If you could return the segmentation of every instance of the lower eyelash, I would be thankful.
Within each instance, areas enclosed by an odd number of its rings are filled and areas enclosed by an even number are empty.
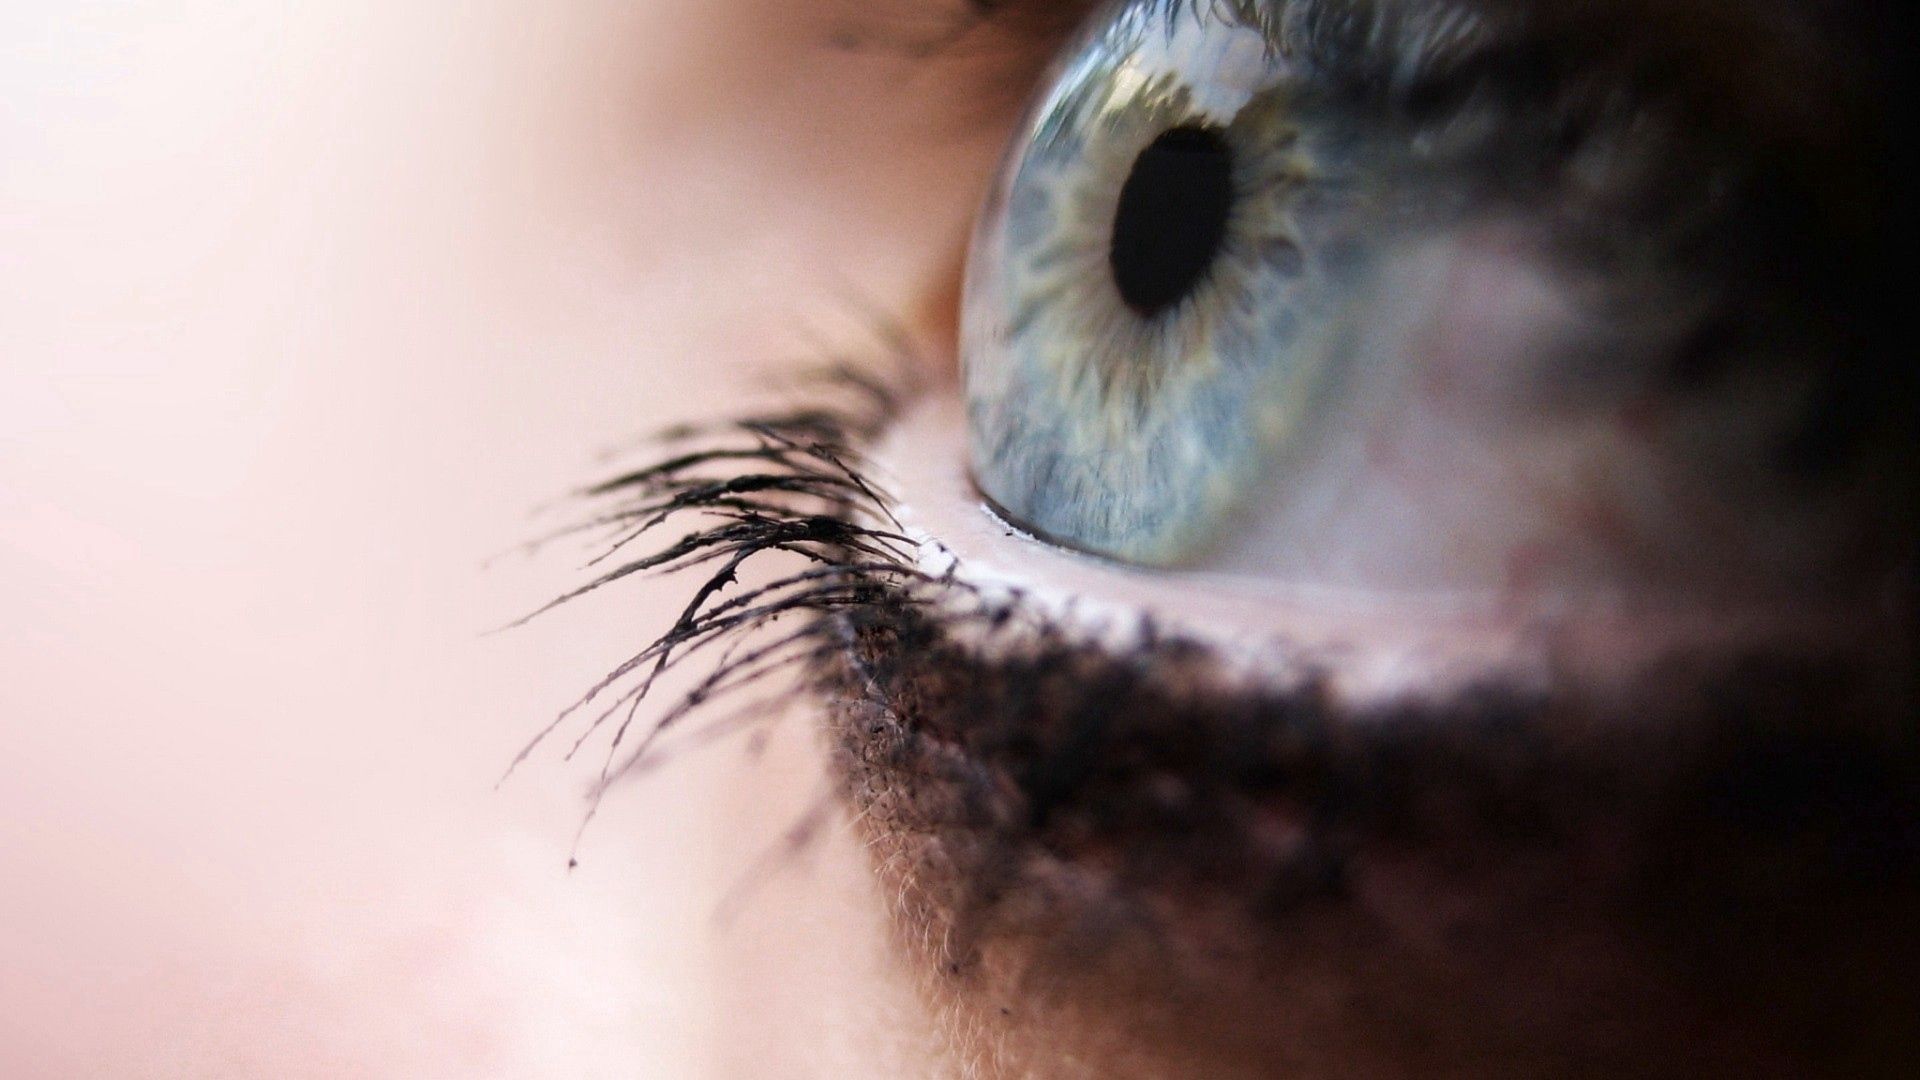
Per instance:
[[[689,602],[667,628],[556,715],[514,758],[509,773],[571,721],[585,719],[567,756],[571,758],[612,723],[600,776],[592,789],[588,817],[612,784],[645,765],[658,740],[695,714],[707,713],[730,696],[820,660],[838,646],[817,617],[869,602],[876,591],[926,577],[914,568],[913,540],[890,529],[860,524],[858,518],[890,519],[890,500],[860,472],[858,446],[890,422],[907,390],[903,381],[879,378],[848,367],[834,367],[811,378],[805,400],[774,412],[670,430],[659,436],[661,459],[586,488],[581,496],[603,507],[586,520],[540,542],[584,532],[605,544],[588,567],[613,566],[509,625],[517,626],[636,574],[701,573]],[[719,655],[710,672],[653,717],[636,744],[628,741],[658,679],[687,661]],[[729,594],[749,565],[775,553],[799,557],[807,567]],[[660,528],[692,518],[701,526],[653,552],[628,554]],[[798,629],[755,642],[757,633],[795,614],[809,616]],[[712,726],[730,730],[740,725],[719,717]]]
[[[1582,1003],[1603,1002],[1618,1030],[1721,1021],[1711,1002],[1747,1001],[1756,1016],[1819,985],[1830,1000],[1878,1002],[1872,991],[1911,979],[1898,948],[1863,956],[1851,944],[1904,934],[1920,883],[1920,765],[1903,683],[1888,691],[1882,661],[1789,655],[1683,657],[1622,699],[1519,690],[1498,680],[1425,698],[1362,708],[1310,676],[1262,684],[1228,671],[1215,649],[1145,627],[1118,645],[1003,586],[975,586],[893,520],[894,499],[868,479],[863,451],[901,412],[912,386],[843,369],[823,376],[788,409],[669,434],[655,462],[588,489],[604,572],[547,608],[645,572],[689,574],[690,599],[663,631],[595,684],[530,743],[520,759],[572,722],[575,753],[600,735],[606,748],[580,829],[615,783],[668,761],[674,749],[765,731],[799,690],[821,701],[838,798],[867,848],[900,955],[959,1033],[1027,1022],[1051,1046],[1058,1006],[1073,1016],[1112,1000],[1121,1029],[1174,1001],[1244,1019],[1259,1061],[1339,1024],[1390,1014],[1406,1046],[1448,1048],[1515,1038],[1512,1017],[1526,1017],[1525,1046],[1610,1072],[1645,1074],[1645,1047],[1591,1023]],[[1920,1045],[1903,996],[1849,1018],[1875,1045]],[[658,678],[695,660],[708,670],[642,719]],[[776,857],[812,842],[827,803],[784,832]],[[803,564],[750,584],[741,575],[780,554]],[[635,545],[684,520],[697,525],[644,555]],[[1717,1074],[1684,1056],[1675,1075]],[[1348,1061],[1335,1044],[1323,1064],[1337,1075]]]
[[[1541,854],[1604,879],[1610,901],[1657,904],[1674,881],[1720,881],[1743,860],[1790,849],[1806,857],[1765,889],[1786,899],[1855,875],[1849,860],[1904,876],[1920,859],[1912,740],[1874,724],[1886,712],[1840,669],[1801,657],[1686,658],[1624,702],[1487,684],[1435,698],[1357,709],[1311,677],[1260,687],[1226,676],[1210,648],[1146,629],[1123,648],[1099,643],[1007,590],[982,591],[931,559],[893,518],[893,499],[868,479],[862,453],[915,392],[909,383],[842,368],[820,375],[788,409],[668,434],[658,461],[587,489],[604,508],[582,527],[606,539],[595,565],[614,565],[541,612],[640,573],[689,573],[698,584],[669,626],[552,720],[514,763],[574,721],[574,752],[603,734],[606,752],[585,819],[615,782],[657,764],[668,733],[702,742],[748,731],[780,714],[773,704],[805,688],[826,702],[842,791],[884,853],[921,935],[935,929],[941,970],[964,972],[985,940],[1044,940],[1053,959],[1098,956],[1124,938],[1156,953],[1183,934],[1181,909],[1192,900],[1236,911],[1229,938],[1260,941],[1305,907],[1353,902],[1352,863],[1366,851],[1414,852],[1433,873]],[[703,659],[709,671],[642,722],[641,710],[662,674]],[[741,573],[780,553],[804,563],[764,583],[741,584]],[[658,530],[694,518],[699,526],[647,554],[627,555]],[[1810,760],[1836,774],[1796,785],[1794,763]],[[1810,732],[1802,719],[1812,707],[1828,712],[1828,728]],[[1693,817],[1701,791],[1715,799],[1704,819]],[[1819,859],[1819,836],[1846,838]]]

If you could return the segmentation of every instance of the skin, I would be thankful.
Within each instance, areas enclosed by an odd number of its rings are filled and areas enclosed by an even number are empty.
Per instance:
[[[806,1025],[799,940],[819,968],[878,942],[850,842],[719,925],[713,912],[814,793],[781,745],[755,766],[733,748],[691,759],[613,798],[566,871],[591,764],[543,753],[498,792],[492,783],[531,734],[680,597],[649,587],[509,635],[480,636],[577,580],[575,556],[481,563],[555,521],[526,513],[599,472],[599,450],[706,408],[825,340],[869,340],[847,297],[896,311],[943,281],[997,132],[954,140],[922,129],[937,83],[917,83],[904,62],[820,50],[822,10],[704,2],[317,6],[121,5],[109,10],[31,0],[0,13],[0,234],[0,843],[0,1074],[16,1078],[761,1076]],[[846,1059],[872,1059],[858,986],[831,998]],[[790,1067],[856,1077],[815,1059]]]
[[[553,4],[400,12],[377,6],[237,17],[217,5],[87,18],[38,0],[1,17],[0,88],[21,105],[0,119],[9,168],[0,175],[0,319],[10,358],[0,371],[0,587],[9,625],[0,642],[0,990],[0,1074],[29,1077],[940,1076],[972,1061],[987,1075],[1092,1075],[1221,1053],[1217,1030],[1179,1018],[1115,1033],[1100,1000],[1074,999],[1037,1036],[937,984],[894,940],[892,881],[872,875],[864,835],[830,808],[799,857],[767,857],[822,806],[825,755],[800,713],[759,752],[690,754],[609,799],[566,871],[595,756],[564,766],[551,746],[498,792],[489,785],[536,727],[682,602],[681,588],[641,586],[501,637],[476,637],[578,580],[573,553],[475,575],[475,564],[542,527],[522,512],[595,472],[590,454],[663,422],[711,413],[774,360],[865,337],[865,310],[900,312],[939,358],[967,217],[1001,144],[1010,100],[952,111],[972,74],[816,47],[845,8],[831,0]]]

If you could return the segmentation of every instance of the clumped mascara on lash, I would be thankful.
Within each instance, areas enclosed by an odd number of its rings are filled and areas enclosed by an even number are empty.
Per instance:
[[[887,499],[858,472],[857,444],[881,429],[898,408],[902,387],[848,367],[836,367],[809,381],[816,392],[792,408],[712,424],[677,427],[660,435],[661,460],[592,485],[580,494],[597,512],[561,533],[601,536],[605,547],[589,564],[596,576],[513,623],[517,626],[638,573],[699,573],[701,580],[678,617],[649,644],[603,676],[536,735],[510,764],[509,773],[570,721],[583,721],[568,758],[611,725],[604,761],[591,797],[596,807],[610,784],[642,764],[657,740],[688,717],[742,689],[809,663],[838,646],[817,618],[764,641],[753,636],[787,616],[824,614],[865,602],[879,585],[913,577],[912,540],[894,531],[858,523],[856,516],[888,518]],[[648,718],[645,733],[630,747],[627,741],[658,678],[689,660],[718,654],[712,669],[677,701]],[[804,568],[729,594],[750,562],[778,554],[803,560]],[[655,550],[634,554],[634,546],[663,528],[691,520],[699,526]]]

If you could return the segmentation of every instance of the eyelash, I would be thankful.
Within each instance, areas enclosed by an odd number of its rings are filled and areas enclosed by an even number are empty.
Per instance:
[[[865,475],[863,452],[920,390],[917,361],[897,337],[881,330],[893,359],[865,369],[838,363],[807,374],[784,408],[664,431],[655,440],[659,459],[581,490],[582,520],[528,546],[529,551],[554,540],[587,537],[590,569],[616,564],[505,627],[515,628],[636,574],[674,575],[704,571],[672,623],[550,719],[509,762],[502,781],[567,730],[574,732],[563,754],[571,762],[604,734],[604,752],[570,857],[613,784],[668,763],[681,749],[750,734],[771,703],[820,680],[822,660],[843,653],[848,614],[877,605],[939,606],[950,625],[972,622],[1001,627],[1012,621],[1005,598],[989,603],[951,575],[933,576],[916,567],[916,541],[872,522],[891,523],[894,499]],[[933,33],[887,24],[870,12],[833,36],[837,48],[894,50],[923,59],[987,65],[969,77],[973,98],[997,116],[1024,100],[1043,66],[1095,5],[1094,0],[965,0],[947,7]],[[689,660],[720,657],[675,700],[643,712],[659,679]],[[742,591],[728,592],[744,569],[782,554],[806,560],[807,567]],[[657,550],[618,561],[661,529],[696,518],[700,526]],[[796,616],[805,626],[750,645],[776,622]],[[769,684],[775,692],[728,712],[726,703]],[[958,594],[970,602],[937,604],[934,597]],[[1039,628],[1045,617],[1029,612],[1028,627]]]
[[[514,759],[508,774],[570,723],[578,723],[568,760],[601,735],[605,752],[569,859],[613,784],[670,762],[678,751],[753,734],[782,715],[776,704],[803,690],[825,703],[845,795],[911,870],[902,890],[938,893],[926,901],[945,924],[938,966],[958,973],[986,938],[1063,920],[1078,948],[1095,946],[1083,895],[1054,896],[1075,854],[1047,829],[1084,811],[1090,794],[1118,816],[1101,828],[1101,843],[1121,842],[1129,868],[1105,887],[1121,905],[1130,881],[1196,855],[1247,868],[1264,902],[1324,895],[1339,888],[1339,856],[1319,833],[1275,851],[1260,813],[1241,806],[1275,762],[1267,755],[1199,762],[1227,743],[1245,748],[1273,740],[1270,707],[1285,699],[1297,720],[1274,751],[1311,787],[1329,762],[1317,732],[1327,700],[1310,680],[1287,691],[1235,689],[1208,648],[1143,624],[1127,647],[1093,640],[1016,589],[987,591],[956,576],[960,564],[942,549],[944,570],[930,573],[920,557],[938,543],[907,536],[894,517],[895,499],[868,477],[863,452],[921,391],[904,357],[886,375],[842,365],[814,372],[785,409],[662,434],[657,460],[585,489],[583,497],[601,508],[575,529],[601,537],[595,566],[611,561],[673,523],[697,519],[699,527],[644,554],[635,554],[521,619],[516,626],[637,574],[693,574],[688,602],[671,624],[554,717]],[[945,730],[924,698],[943,689],[926,681],[928,657],[934,670],[971,673],[967,731]],[[945,876],[912,847],[926,831],[958,828],[987,840]],[[686,662],[718,656],[691,687],[640,717],[658,680]],[[806,564],[763,583],[728,591],[761,556],[799,557]],[[1166,758],[1164,724],[1175,716],[1197,730]],[[1019,710],[1043,696],[1055,707],[1031,729]],[[1117,769],[1085,741],[1091,736],[1147,755],[1116,751]],[[805,820],[784,833],[796,848],[814,834]],[[1165,928],[1132,926],[1153,941],[1169,940]],[[1196,837],[1190,829],[1196,815],[1214,826]],[[1045,852],[1039,872],[1028,863],[1031,852]],[[1170,810],[1166,784],[1182,790]],[[1132,708],[1111,709],[1116,693]]]
[[[686,583],[682,609],[535,735],[507,770],[564,735],[568,760],[590,748],[602,756],[579,827],[583,834],[613,785],[670,763],[681,753],[736,738],[752,749],[796,697],[814,700],[838,792],[782,834],[780,856],[810,843],[829,807],[852,814],[901,937],[917,959],[975,991],[1003,971],[1099,975],[1116,956],[1183,986],[1232,985],[1224,958],[1327,949],[1359,1000],[1392,1000],[1398,968],[1348,962],[1339,934],[1360,927],[1381,956],[1420,936],[1564,918],[1563,888],[1598,912],[1617,902],[1658,932],[1689,941],[1694,916],[1731,897],[1757,926],[1813,897],[1851,894],[1886,868],[1914,866],[1920,765],[1899,732],[1880,727],[1874,662],[1797,653],[1683,654],[1607,700],[1495,678],[1370,706],[1347,699],[1312,661],[1236,679],[1211,646],[1156,631],[1143,612],[1138,635],[1100,642],[1072,615],[1005,585],[975,584],[946,546],[898,520],[898,501],[874,476],[891,462],[878,442],[923,393],[919,361],[890,333],[891,363],[818,370],[775,409],[663,433],[642,464],[579,493],[594,577],[519,621],[524,622],[641,574]],[[1088,4],[975,0],[967,7],[1049,55]],[[1436,908],[1431,927],[1377,923],[1380,856],[1416,890],[1438,881],[1466,919]],[[1817,708],[1830,728],[1809,733],[1796,721]],[[901,488],[917,505],[925,492],[904,478]],[[1539,875],[1501,878],[1509,864]]]
[[[887,713],[901,672],[863,662],[862,635],[908,631],[945,646],[964,641],[971,657],[993,669],[1004,693],[1016,699],[1048,679],[1141,685],[1191,705],[1237,695],[1224,687],[1235,678],[1213,667],[1211,650],[1143,622],[1125,647],[1090,638],[1049,607],[1031,603],[1019,588],[984,589],[959,577],[960,562],[934,541],[907,536],[894,516],[895,498],[868,475],[864,452],[922,392],[913,358],[902,352],[881,372],[840,364],[806,374],[785,407],[716,423],[672,429],[657,437],[658,459],[593,485],[579,494],[594,511],[556,536],[587,535],[592,567],[616,564],[511,624],[516,627],[636,575],[688,576],[688,601],[669,625],[554,716],[510,762],[508,776],[570,724],[577,729],[564,757],[570,761],[601,735],[605,753],[580,826],[583,835],[613,784],[668,763],[679,750],[745,735],[780,715],[775,704],[805,690],[872,720],[874,708]],[[660,678],[687,663],[717,656],[690,688],[641,714]],[[804,560],[801,568],[737,589],[745,572],[781,556]],[[671,525],[691,521],[698,527],[643,554],[633,549]],[[965,906],[988,909],[989,898]],[[796,629],[774,628],[797,618]]]
[[[583,721],[566,757],[570,760],[610,724],[603,763],[589,798],[588,821],[613,782],[658,763],[659,741],[693,717],[707,720],[696,742],[735,733],[772,711],[759,701],[733,714],[719,714],[718,706],[736,695],[818,662],[841,647],[826,617],[916,584],[958,587],[916,570],[911,537],[867,521],[890,522],[892,499],[862,472],[860,447],[886,426],[913,390],[904,365],[887,377],[841,365],[815,372],[789,407],[714,424],[679,428],[660,434],[658,460],[591,486],[580,494],[595,512],[560,534],[598,537],[599,551],[588,567],[610,563],[669,525],[697,518],[700,526],[656,550],[631,556],[509,625],[518,626],[637,574],[671,575],[704,570],[685,607],[669,626],[556,715],[515,757],[509,774],[572,721]],[[721,657],[695,685],[652,716],[637,743],[628,740],[658,679],[687,661],[717,653]],[[748,566],[782,554],[806,560],[805,568],[729,593]],[[791,615],[807,617],[802,628],[756,642],[759,633]]]
[[[1310,676],[1290,687],[1237,685],[1224,678],[1210,649],[1148,629],[1124,650],[1093,643],[1016,592],[989,594],[954,574],[924,569],[924,547],[893,521],[893,498],[869,479],[862,452],[918,392],[905,370],[888,377],[842,367],[819,373],[786,409],[666,434],[656,460],[586,490],[600,509],[582,527],[603,539],[598,564],[625,559],[527,618],[642,573],[692,573],[689,601],[671,624],[554,718],[513,764],[577,721],[571,756],[602,735],[605,756],[580,826],[583,834],[611,785],[671,761],[678,751],[766,731],[797,691],[824,702],[842,795],[861,818],[894,889],[930,928],[931,962],[951,976],[972,970],[991,941],[1043,942],[1033,962],[1074,968],[1127,940],[1204,980],[1210,950],[1298,932],[1295,914],[1351,902],[1350,864],[1371,845],[1437,851],[1475,866],[1515,852],[1568,851],[1580,859],[1620,860],[1619,834],[1653,841],[1632,856],[1658,871],[1642,884],[1718,880],[1739,869],[1756,839],[1782,850],[1808,847],[1804,832],[1854,838],[1826,860],[1802,856],[1791,878],[1802,891],[1851,885],[1862,866],[1903,865],[1913,838],[1884,824],[1913,786],[1912,761],[1835,703],[1833,688],[1868,682],[1803,656],[1687,657],[1616,702],[1524,693],[1496,682],[1375,709],[1355,709]],[[1210,941],[1151,897],[1238,897],[1248,910],[1230,940]],[[663,673],[715,656],[706,673],[641,723],[640,712]],[[1782,781],[1809,759],[1847,775],[1846,795]],[[1836,728],[1816,738],[1778,719],[1826,702]],[[743,572],[782,554],[805,562],[763,583],[738,587]],[[694,519],[695,529],[644,554],[624,555],[668,525]],[[1719,801],[1705,822],[1666,817],[1704,792]],[[809,816],[784,834],[790,852],[816,836]],[[1617,712],[1640,717],[1633,725],[1600,722]]]

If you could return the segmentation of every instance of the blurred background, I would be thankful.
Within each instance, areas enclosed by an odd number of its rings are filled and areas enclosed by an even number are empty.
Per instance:
[[[872,334],[859,311],[906,311],[950,273],[996,134],[928,109],[953,93],[893,49],[839,49],[847,5],[726,0],[327,0],[0,0],[0,1074],[9,1077],[529,1077],[801,1075],[780,1002],[818,989],[754,971],[858,968],[807,930],[859,892],[850,857],[830,851],[780,872],[801,902],[765,898],[727,920],[715,908],[819,788],[805,749],[751,766],[729,751],[690,760],[614,795],[566,870],[593,761],[566,765],[550,747],[497,791],[494,781],[531,732],[642,641],[681,594],[671,583],[616,590],[507,635],[484,634],[578,580],[576,555],[482,564],[548,524],[530,510],[597,474],[596,454],[667,421],[714,414],[766,370]]]

